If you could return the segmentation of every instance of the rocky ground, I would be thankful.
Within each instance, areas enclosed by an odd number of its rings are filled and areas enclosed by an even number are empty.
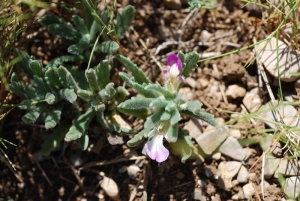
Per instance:
[[[1,137],[10,141],[17,145],[3,149],[2,156],[7,156],[17,171],[13,170],[5,157],[0,158],[4,162],[0,164],[0,198],[18,200],[111,200],[115,199],[126,200],[196,200],[267,200],[274,201],[288,199],[284,192],[295,199],[299,193],[298,160],[287,160],[290,154],[284,145],[275,141],[271,135],[263,135],[263,129],[276,126],[257,119],[238,115],[254,112],[263,105],[272,100],[265,84],[261,81],[260,64],[265,65],[270,89],[277,97],[278,87],[275,71],[268,67],[268,59],[272,59],[271,54],[251,63],[255,55],[253,47],[219,58],[200,62],[198,68],[186,82],[180,91],[189,100],[198,100],[202,102],[207,112],[213,113],[220,123],[224,125],[221,130],[216,130],[204,122],[185,117],[180,124],[193,138],[196,154],[183,165],[178,157],[172,154],[167,161],[159,164],[149,159],[141,153],[142,146],[130,149],[125,145],[111,146],[104,137],[99,137],[99,132],[105,132],[96,124],[92,124],[90,130],[90,145],[87,151],[81,151],[77,142],[63,143],[47,157],[40,155],[41,143],[52,133],[39,124],[27,124],[20,122],[24,111],[15,109],[1,122]],[[265,23],[262,10],[254,6],[243,7],[243,4],[237,1],[219,1],[213,10],[199,9],[191,12],[186,4],[175,1],[133,1],[119,1],[118,8],[120,9],[130,3],[135,9],[135,16],[130,29],[121,43],[128,50],[128,54],[142,69],[146,70],[151,79],[158,82],[162,81],[157,62],[165,63],[167,54],[172,52],[176,53],[180,50],[184,52],[197,51],[202,59],[232,51],[252,44],[267,37],[272,31]],[[46,64],[54,57],[66,51],[64,44],[47,33],[46,29],[34,23],[23,35],[19,46],[26,44],[27,51]],[[296,78],[286,75],[282,88],[285,100],[292,102],[300,100],[294,85]],[[283,121],[287,124],[298,112],[294,106],[279,106],[284,113]],[[68,11],[54,6],[51,12],[68,19],[70,18]],[[138,131],[142,128],[142,121],[128,118],[134,129]],[[279,184],[280,179],[287,182],[283,188]],[[275,118],[264,113],[266,119],[273,120]],[[18,102],[18,97],[13,97],[13,102]],[[99,3],[99,9],[103,9],[103,5]]]

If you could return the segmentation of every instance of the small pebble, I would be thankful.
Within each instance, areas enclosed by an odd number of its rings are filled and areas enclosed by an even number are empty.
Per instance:
[[[138,166],[134,165],[130,165],[127,169],[128,174],[130,178],[134,180],[135,179],[137,175],[140,170],[140,168]]]
[[[176,175],[177,178],[179,179],[183,179],[185,176],[186,175],[181,172],[178,172]]]

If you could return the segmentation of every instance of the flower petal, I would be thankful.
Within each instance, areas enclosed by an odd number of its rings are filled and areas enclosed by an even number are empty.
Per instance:
[[[156,160],[157,162],[161,162],[165,161],[168,157],[169,156],[169,152],[163,145],[163,135],[155,135],[152,139],[145,144],[145,149],[147,154],[152,160]]]
[[[180,59],[177,55],[173,54],[170,54],[167,59],[167,65],[171,67],[175,64],[179,72],[183,71],[182,70],[182,63]]]

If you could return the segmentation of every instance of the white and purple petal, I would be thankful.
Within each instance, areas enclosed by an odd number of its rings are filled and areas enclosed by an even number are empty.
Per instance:
[[[171,67],[171,70],[174,65],[180,73],[182,70],[182,63],[179,57],[174,54],[170,54],[167,59],[167,65]]]
[[[145,149],[147,154],[152,160],[156,160],[157,162],[161,162],[165,161],[168,157],[169,155],[169,151],[165,148],[163,144],[163,140],[164,136],[162,135],[154,135],[154,137],[149,141],[145,144]]]

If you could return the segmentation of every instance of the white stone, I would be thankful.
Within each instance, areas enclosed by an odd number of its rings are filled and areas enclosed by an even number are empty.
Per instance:
[[[247,155],[246,151],[242,148],[238,141],[233,137],[229,136],[221,146],[220,145],[219,152],[220,152],[225,155],[239,161],[243,161],[244,159]]]
[[[141,169],[137,166],[135,165],[131,165],[127,168],[127,172],[129,176],[131,179],[135,179],[137,175],[140,170]]]
[[[278,172],[284,175],[285,176],[295,176],[300,175],[300,168],[299,170],[300,165],[300,161],[295,159],[281,159],[278,169]]]
[[[231,136],[237,139],[240,139],[241,138],[241,134],[240,130],[234,129],[230,130],[230,134],[229,132],[230,136]]]
[[[234,161],[228,161],[226,164],[226,168],[229,173],[231,178],[232,178],[239,172],[239,168],[240,169],[242,164],[240,162]]]
[[[206,200],[205,194],[201,189],[195,188],[194,192],[192,194],[192,196],[191,196],[193,200],[207,201]]]
[[[262,105],[262,101],[263,102],[258,93],[258,88],[256,88],[252,89],[249,93],[248,91],[243,99],[243,103],[248,110],[250,112],[254,112],[258,110]]]
[[[283,186],[284,191],[288,196],[293,198],[297,198],[300,192],[300,177],[294,176],[292,177],[287,178],[285,179],[284,188]]]
[[[254,195],[255,191],[254,187],[253,187],[252,183],[247,183],[249,184],[244,185],[242,189],[243,189],[243,192],[246,199],[250,199],[250,197]]]
[[[225,95],[230,98],[237,99],[235,98],[240,98],[244,97],[246,93],[246,89],[238,85],[230,85],[225,92]]]
[[[103,176],[103,180],[100,183],[101,188],[102,188],[107,195],[112,199],[114,200],[118,200],[120,199],[119,196],[119,189],[115,181],[112,179],[105,176]]]
[[[246,167],[242,166],[241,167],[238,173],[237,177],[237,181],[240,183],[247,183],[249,180],[249,174]]]
[[[274,37],[272,37],[270,41],[266,41],[258,45],[256,50],[258,55],[257,59],[261,61],[266,68],[269,73],[276,78],[279,78],[283,81],[288,82],[292,82],[296,80],[299,76],[294,74],[300,72],[300,64],[299,60],[300,56],[295,50],[287,45],[283,42],[279,40]],[[279,70],[278,68],[279,65]]]
[[[205,154],[210,155],[214,152],[227,137],[229,132],[227,127],[223,127],[221,128],[212,130],[212,131],[205,132],[201,135],[196,138],[196,140],[199,145],[204,152]]]
[[[231,189],[233,187],[232,182],[232,177],[228,170],[227,170],[226,166],[226,162],[221,162],[218,167],[218,173],[220,176],[218,178],[217,185],[221,188],[227,191]]]
[[[212,155],[212,159],[216,160],[220,160],[221,158],[221,153],[220,152],[216,152],[216,153]]]
[[[192,117],[184,127],[184,130],[187,130],[189,134],[192,138],[196,138],[202,133],[201,130],[201,120],[195,119],[193,118]]]
[[[190,77],[189,77],[185,79],[185,83],[187,83],[190,87],[195,88],[196,88],[197,82],[195,81],[196,80]]]
[[[279,158],[275,158],[270,156],[266,156],[265,158],[264,171],[264,176],[266,179],[270,179],[274,174],[279,165],[280,161],[280,159]]]
[[[264,113],[262,113],[262,116],[269,120],[264,122],[271,128],[275,128],[275,124],[271,123],[275,121],[274,112],[276,115],[275,111],[278,110],[280,112],[280,116],[283,117],[283,122],[287,125],[293,126],[295,127],[300,126],[300,122],[298,116],[297,118],[297,113],[298,111],[288,102],[282,102],[278,105],[276,106],[276,110],[275,110],[273,108],[274,108],[270,102],[263,106],[264,111],[267,111]]]
[[[71,163],[74,167],[78,167],[82,165],[83,163],[83,161],[80,156],[76,155],[77,154],[72,154],[69,159]]]

